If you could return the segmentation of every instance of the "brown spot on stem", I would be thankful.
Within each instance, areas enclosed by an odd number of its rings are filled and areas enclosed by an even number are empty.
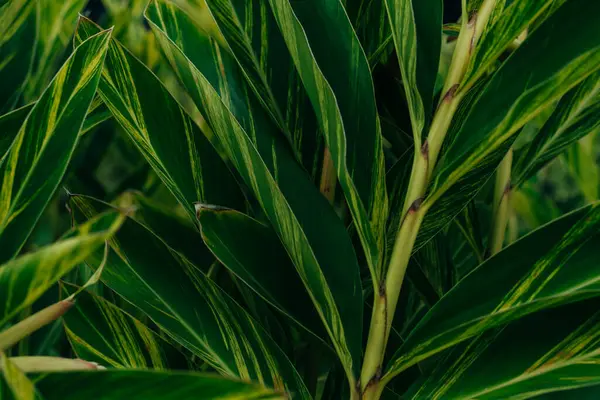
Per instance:
[[[452,85],[448,90],[444,96],[443,101],[445,102],[449,102],[454,99],[455,96],[458,88],[459,88],[459,83]]]
[[[422,197],[418,197],[420,198],[415,199],[409,208],[408,213],[413,213],[419,210],[423,202],[423,198]]]

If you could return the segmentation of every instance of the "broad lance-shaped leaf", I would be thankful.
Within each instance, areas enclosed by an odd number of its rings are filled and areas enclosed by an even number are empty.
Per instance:
[[[14,140],[8,153],[0,165],[0,179],[2,183],[0,190],[0,263],[12,258],[22,247],[62,179],[75,148],[82,124],[97,87],[104,59],[110,38],[110,31],[104,31],[88,39],[77,48],[33,107]]]
[[[34,103],[22,107],[6,114],[0,116],[0,165],[2,165],[5,157],[7,155],[11,145],[18,133],[23,123],[29,114],[34,104]]]
[[[387,8],[394,43],[402,76],[404,89],[408,105],[415,144],[417,149],[421,148],[423,131],[428,125],[432,117],[434,106],[433,101],[434,89],[437,76],[440,53],[441,52],[443,4],[442,0],[384,0]]]
[[[102,214],[66,234],[62,240],[35,252],[27,254],[0,266],[0,329],[4,326],[22,310],[30,305],[65,274],[103,245],[114,233],[123,221],[123,217],[114,211],[109,213]]]
[[[153,371],[125,370],[106,370],[102,371],[82,371],[40,374],[30,376],[37,390],[45,400],[79,400],[84,399],[107,400],[210,400],[214,399],[231,400],[241,399],[256,400],[283,400],[287,397],[281,394],[257,384],[224,378],[213,374]]]
[[[530,1],[514,1],[507,7],[500,14],[483,33],[475,48],[461,86],[471,87],[474,82],[487,72],[493,65],[510,44],[514,42],[523,32],[527,30],[534,21],[538,22],[542,15],[545,19],[550,15],[545,12],[556,10],[555,9],[567,0],[532,0]]]
[[[519,185],[534,175],[542,167],[577,140],[594,131],[600,127],[600,72],[596,72],[566,94],[560,101],[552,114],[531,142],[521,154],[513,170],[516,177],[515,185]]]
[[[199,202],[223,205],[233,208],[243,208],[243,196],[233,176],[210,142],[153,73],[120,44],[113,39],[109,45],[105,64],[98,89],[100,96],[115,118],[164,184],[173,194],[186,211],[191,220],[195,220],[194,202]],[[81,16],[74,41],[78,42],[98,32],[101,28]]]
[[[33,64],[38,36],[36,23],[39,12],[39,5],[38,0],[12,0],[0,8],[0,115],[10,111],[20,100]]]
[[[86,0],[63,0],[58,2],[54,0],[36,0],[39,4],[39,12],[37,19],[38,39],[36,43],[35,58],[33,59],[31,75],[25,84],[24,96],[26,101],[31,101],[36,99],[48,83],[58,67],[57,63],[66,50],[70,48],[72,35],[75,29],[78,16],[86,4]]]
[[[224,375],[252,381],[305,398],[309,397],[303,382],[287,357],[256,321],[211,280],[196,268],[184,257],[172,251],[161,239],[135,220],[128,218],[110,243],[112,250],[108,256],[101,279],[111,289],[141,310],[168,335]],[[95,204],[81,197],[72,197],[73,205],[85,215],[92,214]],[[103,257],[102,252],[97,252],[88,258],[89,266],[96,267]]]
[[[325,340],[326,334],[308,295],[287,253],[273,230],[248,216],[233,210],[200,207],[197,212],[204,241],[219,260],[224,265],[264,299],[321,340]]]
[[[374,66],[379,62],[386,58],[393,49],[393,44],[392,35],[386,9],[385,4],[382,0],[373,1],[367,0],[342,0],[345,9],[364,50],[370,64]]]
[[[417,383],[407,398],[418,399],[466,398],[477,399],[525,399],[539,394],[592,385],[600,383],[600,315],[598,298],[533,314],[503,327],[491,330],[453,349],[447,358],[422,382]]]
[[[440,202],[429,212],[419,234],[419,242],[423,243],[451,220],[477,192],[493,172],[515,139],[520,128],[576,85],[600,68],[600,30],[596,28],[592,15],[600,14],[600,3],[587,0],[572,0],[565,3],[543,22],[509,58],[493,76],[477,99],[457,133],[453,137],[436,168],[433,181],[429,188],[423,207],[430,208],[439,198]],[[581,12],[582,8],[586,10],[585,16]]]
[[[89,361],[94,361],[105,367],[147,369],[163,370],[168,369],[183,369],[188,365],[183,355],[164,339],[151,330],[147,326],[104,298],[85,291],[78,294],[75,307],[63,317],[66,334],[78,358]],[[69,285],[63,285],[63,293],[68,296],[79,288]]]
[[[290,142],[309,173],[313,178],[317,175],[322,156],[322,139],[317,131],[316,117],[271,11],[267,2],[260,0],[211,0],[206,2],[207,8],[215,19],[216,25],[230,48],[248,84],[273,120]]]
[[[375,286],[381,277],[383,251],[385,240],[385,223],[388,212],[381,130],[374,94],[374,88],[368,61],[342,5],[339,1],[312,0],[301,2],[291,2],[284,0],[274,0],[269,3],[317,116],[319,127],[324,136],[359,237],[361,241]]]
[[[295,160],[287,143],[246,87],[234,61],[213,42],[200,34],[190,19],[180,9],[169,3],[152,1],[146,11],[146,15],[167,58],[176,71],[180,80],[220,141],[227,155],[247,185],[251,189],[280,239],[286,248],[325,325],[350,380],[358,368],[362,331],[362,291],[357,262],[352,245],[344,225],[301,167]]]
[[[600,295],[600,278],[594,266],[600,256],[600,203],[596,203],[565,216],[529,234],[486,261],[455,286],[426,314],[391,360],[383,380],[387,381],[405,369],[452,346],[498,326],[539,310],[573,302]]]

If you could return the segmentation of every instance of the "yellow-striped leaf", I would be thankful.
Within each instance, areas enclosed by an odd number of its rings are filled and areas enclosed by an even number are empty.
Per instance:
[[[187,364],[181,353],[141,322],[104,298],[83,291],[77,297],[76,305],[64,318],[65,332],[78,358],[96,362],[104,367],[149,369],[161,370],[170,369],[185,369]],[[68,296],[78,288],[68,285],[63,285],[63,293]]]
[[[123,221],[123,217],[114,211],[102,215],[70,231],[58,242],[33,253],[27,254],[9,262],[0,267],[0,327],[3,327],[22,310],[30,305],[65,274],[104,244],[107,239],[111,237]]]
[[[0,163],[0,179],[2,183],[0,189],[0,263],[10,259],[19,252],[61,181],[76,145],[80,129],[97,87],[110,37],[110,31],[105,31],[90,38],[79,46],[66,62],[32,109],[17,134],[6,157]]]
[[[4,392],[3,386],[6,384],[14,400],[29,400],[42,399],[33,384],[21,370],[11,362],[9,358],[2,352],[0,352],[0,370],[1,374],[0,385],[0,394]]]
[[[289,254],[322,319],[349,377],[357,370],[361,352],[362,320],[362,292],[357,262],[351,242],[343,224],[294,158],[287,143],[246,87],[234,61],[211,40],[201,34],[187,15],[171,3],[152,1],[145,12],[166,56],[177,73],[180,80],[220,141],[227,155],[247,186],[251,189]]]
[[[5,156],[7,155],[11,145],[32,108],[34,103],[22,107],[6,114],[0,116],[0,165],[3,164]]]
[[[119,43],[113,39],[108,47],[108,53],[98,90],[102,99],[114,117],[165,185],[184,208],[191,220],[195,220],[194,202],[202,202],[227,206],[234,208],[243,208],[243,197],[233,176],[210,142],[153,73]],[[76,41],[83,40],[99,31],[99,26],[81,16],[76,34]]]
[[[454,345],[478,335],[488,330],[540,310],[600,295],[600,278],[596,269],[592,268],[599,256],[600,203],[596,203],[565,216],[529,234],[486,261],[455,286],[432,308],[412,331],[404,343],[391,360],[383,380],[387,381],[405,369]]]
[[[184,257],[174,252],[157,236],[135,220],[128,218],[110,243],[112,250],[108,256],[101,279],[110,288],[137,307],[168,335],[225,376],[249,380],[304,398],[309,398],[307,390],[295,369],[282,351],[255,320],[210,279],[195,267]],[[81,197],[72,197],[72,204],[85,215],[92,213],[95,204]],[[100,251],[87,258],[91,267],[98,266],[104,255]]]

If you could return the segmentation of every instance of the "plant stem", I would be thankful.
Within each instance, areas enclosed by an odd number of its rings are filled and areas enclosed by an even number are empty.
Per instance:
[[[510,149],[500,164],[496,173],[496,179],[495,184],[493,210],[492,214],[493,218],[489,238],[489,255],[491,256],[499,252],[502,248],[504,241],[506,229],[508,223],[509,211],[509,196],[511,188],[511,173],[513,154],[513,150]]]
[[[363,400],[378,400],[383,390],[381,382],[382,364],[403,281],[419,230],[430,204],[424,202],[425,195],[444,140],[464,92],[457,91],[467,68],[474,46],[494,9],[496,0],[484,0],[478,14],[474,14],[469,21],[464,18],[446,81],[444,85],[443,96],[433,119],[428,135],[421,148],[415,148],[412,171],[402,212],[404,216],[399,226],[386,275],[385,281],[380,283],[378,293],[376,293],[364,361],[361,372],[360,382]]]

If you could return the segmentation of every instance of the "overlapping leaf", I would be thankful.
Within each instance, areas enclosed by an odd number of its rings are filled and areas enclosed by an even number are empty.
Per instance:
[[[186,366],[183,356],[171,345],[141,322],[104,298],[83,291],[78,295],[76,305],[64,318],[65,331],[78,358],[96,362],[103,366],[121,368],[153,369],[160,370],[181,368]],[[76,287],[66,285],[63,290],[67,296],[76,291]]]
[[[103,282],[150,317],[164,332],[224,375],[257,382],[273,388],[295,394],[300,398],[308,397],[305,387],[293,366],[276,344],[256,322],[220,288],[192,265],[188,260],[174,252],[148,229],[131,219],[127,219],[111,243],[112,250],[108,256],[102,276]],[[94,203],[77,196],[72,198],[73,203],[84,215],[93,212]],[[87,259],[93,267],[98,264],[104,254],[96,253]]]
[[[494,75],[482,91],[439,162],[424,207],[430,207],[439,200],[425,221],[418,240],[422,243],[448,223],[491,175],[515,139],[517,133],[522,126],[579,83],[600,68],[600,31],[594,28],[594,24],[582,19],[581,9],[586,8],[592,14],[600,11],[600,3],[588,4],[587,0],[572,0],[564,4],[545,20],[511,56]],[[569,35],[563,35],[562,31],[570,31]]]
[[[431,119],[434,108],[433,100],[434,88],[437,76],[439,60],[441,50],[443,2],[438,0],[429,1],[415,0],[385,0],[391,26],[391,30],[402,76],[404,89],[408,105],[415,144],[418,150],[422,144],[421,135]]]
[[[577,140],[596,130],[600,127],[600,72],[596,72],[571,90],[563,97],[550,117],[536,135],[533,140],[521,154],[514,168],[515,182],[517,186],[533,176],[539,169]]]
[[[0,77],[0,115],[10,111],[20,100],[35,59],[35,53],[38,34],[37,18],[40,12],[38,0],[13,0],[0,7]]]
[[[375,99],[373,83],[367,58],[340,1],[313,0],[301,2],[291,2],[283,0],[270,1],[272,10],[317,116],[318,123],[331,155],[340,184],[343,190],[374,281],[378,282],[381,277],[386,218],[388,213],[388,203],[386,189],[381,130]]]
[[[248,91],[233,60],[218,48],[212,40],[202,36],[189,18],[171,3],[152,1],[146,14],[166,56],[176,71],[180,80],[200,110],[244,181],[251,189],[287,250],[320,315],[349,376],[357,369],[360,356],[362,309],[362,294],[357,263],[349,237],[343,225],[327,202],[310,181],[307,175],[295,160],[287,143]]]
[[[62,179],[77,142],[80,129],[97,87],[110,36],[110,31],[105,31],[90,38],[79,46],[63,66],[40,98],[35,104],[17,134],[6,157],[2,159],[0,166],[0,178],[2,182],[0,189],[0,263],[12,258],[21,248]]]
[[[0,381],[0,395],[4,390],[2,386],[6,385],[15,400],[30,400],[39,399],[40,397],[32,383],[23,372],[18,369],[3,352],[0,352],[0,370],[1,374]]]
[[[204,241],[219,260],[238,277],[263,298],[317,337],[324,341],[326,336],[318,316],[305,289],[296,272],[293,264],[274,231],[270,228],[244,214],[231,210],[222,210],[211,208],[199,208],[198,215]]]
[[[71,231],[60,241],[33,253],[27,254],[5,264],[0,269],[0,327],[4,326],[22,310],[30,305],[65,274],[103,245],[114,233],[122,222],[122,217],[116,212],[103,214]]]
[[[416,384],[416,390],[408,397],[415,399],[467,398],[486,399],[525,399],[540,394],[593,385],[600,383],[598,360],[600,356],[598,346],[600,339],[600,316],[597,299],[532,314],[503,328],[494,329],[479,336],[465,345],[457,346],[424,382]]]
[[[355,30],[370,64],[374,65],[389,55],[393,46],[392,35],[385,5],[384,1],[380,0],[373,1],[367,0],[342,0],[342,3]]]
[[[195,219],[194,202],[201,202],[224,205],[234,208],[243,208],[243,198],[233,176],[210,142],[153,73],[114,39],[109,46],[105,66],[99,86],[99,93],[105,104],[156,173],[185,209],[191,219]],[[81,16],[75,39],[80,41],[98,32],[99,28],[90,21]]]
[[[315,116],[281,34],[267,2],[256,0],[213,0],[205,2],[215,20],[217,26],[231,50],[251,88],[275,123],[288,139],[309,173],[313,176],[318,172],[322,156],[320,146],[321,139],[317,134],[317,128]]]
[[[32,108],[34,104],[32,103],[22,107],[13,111],[0,116],[0,165],[3,165],[4,157],[6,156],[11,145]]]
[[[188,373],[125,370],[105,370],[107,371],[50,373],[36,376],[32,378],[39,393],[47,400],[77,400],[89,398],[100,400],[201,400],[215,399],[232,400],[239,399],[258,400],[285,399],[283,395],[259,385],[237,380],[227,379],[213,375]]]
[[[599,256],[599,246],[600,204],[596,203],[565,216],[526,236],[482,264],[458,284],[435,305],[411,333],[390,363],[385,380],[389,379],[401,371],[447,348],[480,334],[485,331],[539,310],[600,295],[600,280],[597,273],[590,265],[594,265]]]

